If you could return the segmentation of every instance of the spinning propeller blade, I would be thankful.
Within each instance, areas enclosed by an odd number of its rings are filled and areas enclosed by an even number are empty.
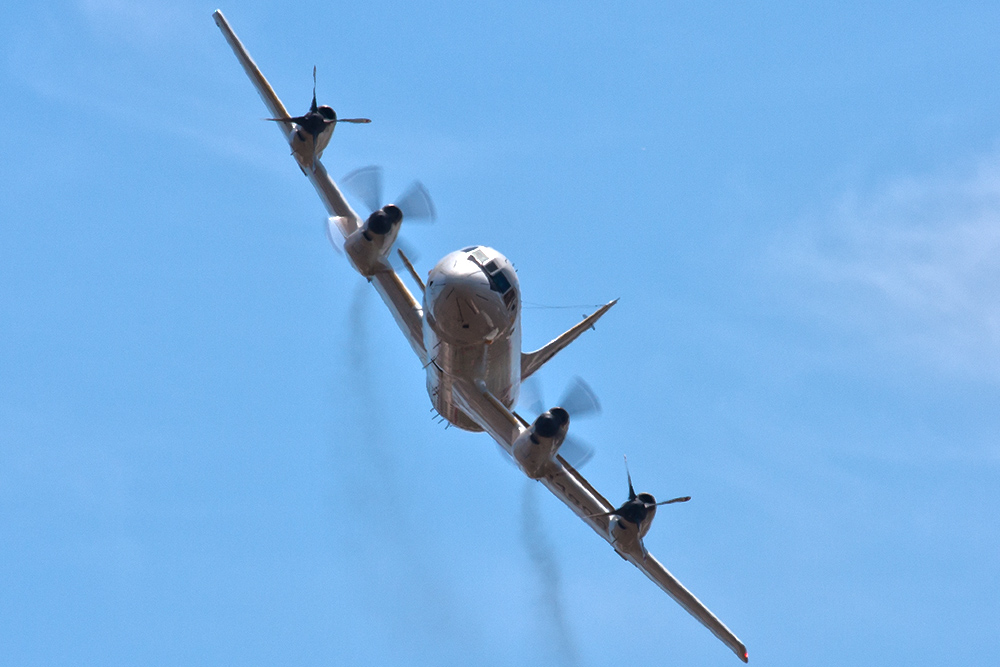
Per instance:
[[[575,377],[567,386],[559,405],[569,413],[571,420],[592,416],[600,412],[600,404],[593,391],[581,377]],[[567,435],[559,450],[559,455],[575,469],[579,469],[593,457],[595,449],[584,440],[574,435]],[[542,391],[536,375],[521,383],[521,393],[519,404],[524,406],[525,414],[530,416],[532,421],[546,409]]]
[[[559,404],[574,418],[578,418],[598,414],[601,408],[596,395],[588,384],[577,375],[567,387]]]
[[[433,222],[436,217],[436,212],[426,188],[419,181],[414,181],[402,195],[398,197],[395,203],[404,213],[405,218],[408,222],[419,221],[428,221]]]
[[[595,452],[594,448],[576,436],[567,435],[558,452],[569,465],[578,470],[587,463],[593,456]]]
[[[341,179],[341,184],[344,190],[362,202],[369,211],[373,212],[381,208],[383,186],[382,181],[382,169],[378,166],[366,166],[350,172]]]
[[[536,374],[520,384],[520,394],[518,404],[531,419],[535,418],[545,410],[541,387]]]
[[[625,463],[626,470],[629,489],[629,501],[636,499],[636,494],[634,490],[628,467],[627,460],[627,455],[623,455]]]
[[[415,181],[393,202],[386,202],[383,197],[383,172],[380,166],[373,165],[357,169],[344,176],[341,181],[344,190],[363,203],[370,213],[376,211],[389,203],[395,204],[402,212],[406,222],[434,221],[436,213],[433,203],[427,190],[419,181]]]

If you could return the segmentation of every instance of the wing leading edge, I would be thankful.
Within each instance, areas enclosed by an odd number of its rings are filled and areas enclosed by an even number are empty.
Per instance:
[[[611,544],[608,516],[593,516],[610,512],[616,508],[605,498],[577,471],[558,455],[547,472],[538,480],[599,535]],[[642,572],[733,651],[743,662],[749,662],[746,646],[696,597],[681,584],[655,557],[647,553],[644,558],[628,554],[619,554]],[[510,454],[517,438],[527,430],[518,418],[487,392],[485,387],[460,382],[454,387],[463,411],[472,417]]]
[[[539,481],[608,543],[609,513],[616,508],[559,455]],[[487,391],[484,383],[475,385],[456,379],[454,390],[459,407],[477,422],[510,454],[517,438],[527,429],[519,419]],[[641,558],[623,554],[623,558],[631,562],[737,654],[745,663],[748,659],[745,647],[732,632],[651,555]],[[422,337],[423,315],[422,308],[391,267],[384,261],[370,279],[422,363],[428,363]],[[361,222],[319,160],[315,159],[313,164],[299,166],[310,181],[331,217],[328,231],[337,230],[345,239],[360,228]],[[293,128],[289,114],[220,11],[215,10],[213,17],[272,116],[282,119],[278,124],[287,142]],[[535,359],[522,360],[532,371],[544,362],[542,348]],[[602,308],[601,314],[614,303]]]
[[[427,363],[422,334],[423,310],[412,294],[387,262],[383,261],[369,278],[392,314],[400,329],[423,364]],[[361,220],[347,202],[319,159],[315,159],[308,166],[296,161],[315,189],[330,217],[328,232],[336,229],[345,239],[360,228]],[[220,10],[213,12],[213,18],[272,116],[281,120],[277,123],[287,143],[294,127],[286,109],[239,39],[231,28]],[[341,247],[331,233],[331,242]]]
[[[744,644],[699,600],[678,581],[657,559],[650,554],[646,554],[645,558],[641,559],[631,555],[626,556],[627,560],[632,563],[688,612],[698,620],[733,651],[743,662],[748,662],[748,653]]]

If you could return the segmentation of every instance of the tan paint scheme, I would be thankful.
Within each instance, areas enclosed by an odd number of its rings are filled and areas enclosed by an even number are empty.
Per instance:
[[[469,258],[472,248],[447,255],[429,274],[422,304],[418,302],[386,260],[379,256],[366,273],[427,372],[428,391],[435,408],[456,427],[486,432],[511,455],[515,442],[529,436],[532,428],[510,410],[517,399],[519,383],[588,328],[614,304],[614,300],[534,354],[520,352],[520,292],[514,276],[515,303],[512,309],[490,285],[480,267]],[[614,528],[612,518],[597,515],[616,509],[557,453],[535,477],[598,534],[728,646],[745,663],[747,651],[741,641],[641,545],[641,535],[649,526]],[[330,214],[329,230],[331,241],[350,238],[362,224],[318,159],[308,166],[296,159]],[[273,117],[289,118],[286,110],[219,10],[212,15]],[[493,249],[478,247],[487,259],[509,266],[507,259]],[[292,135],[292,123],[278,122],[287,142]]]

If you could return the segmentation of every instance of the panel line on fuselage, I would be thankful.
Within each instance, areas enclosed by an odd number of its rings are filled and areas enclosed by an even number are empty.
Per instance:
[[[520,347],[519,286],[513,266],[499,251],[483,246],[475,246],[447,254],[429,273],[424,294],[424,347],[435,350],[433,366],[426,367],[428,393],[437,410],[448,417],[460,414],[452,424],[468,430],[483,430],[483,425],[456,407],[453,392],[454,381],[466,381],[473,385],[482,380],[491,396],[508,410],[516,402],[520,384]],[[504,276],[499,284],[495,279],[494,274]]]

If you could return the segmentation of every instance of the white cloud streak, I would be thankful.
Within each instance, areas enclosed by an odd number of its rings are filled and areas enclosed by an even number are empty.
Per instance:
[[[772,246],[773,261],[787,270],[788,286],[798,303],[830,326],[852,334],[860,333],[874,344],[917,356],[944,371],[1000,380],[1000,157],[992,156],[961,175],[946,174],[901,178],[867,194],[848,193],[837,205]]]
[[[136,47],[146,48],[150,43],[175,40],[184,28],[188,28],[188,17],[192,14],[191,7],[155,0],[147,0],[140,2],[133,0],[80,0],[78,4],[79,10],[93,30],[100,33],[108,33]]]

